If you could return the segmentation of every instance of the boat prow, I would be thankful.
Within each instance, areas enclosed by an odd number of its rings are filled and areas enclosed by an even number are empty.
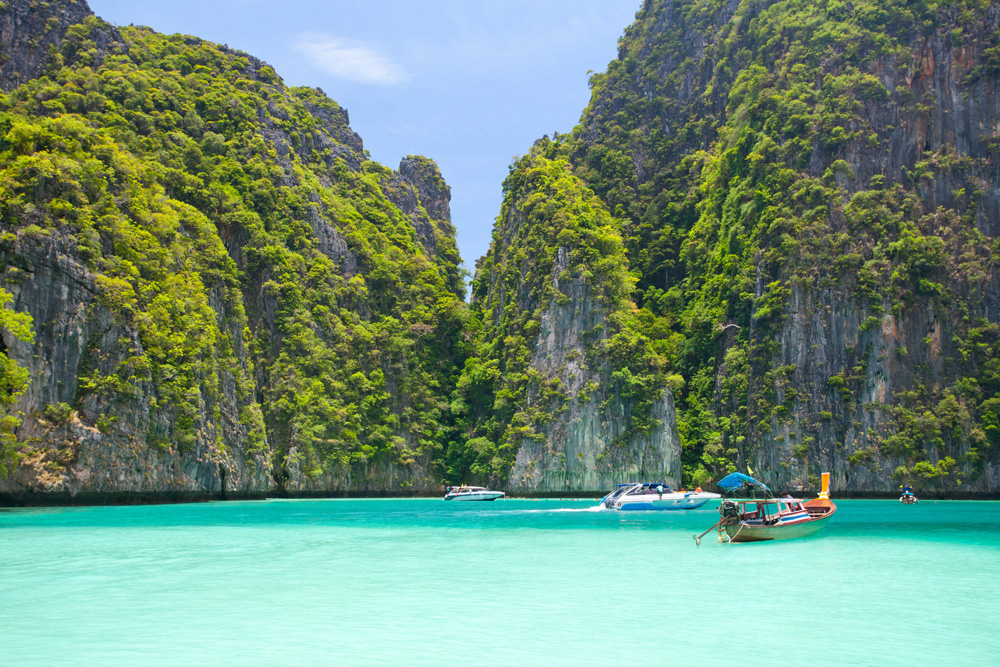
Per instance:
[[[721,520],[716,524],[721,542],[748,542],[780,540],[811,536],[823,529],[838,509],[829,498],[829,473],[824,473],[822,489],[818,498],[806,502],[792,497],[774,498],[766,485],[745,475],[735,473],[719,481],[719,486],[731,494],[743,490],[750,495],[744,498],[726,497],[720,506]],[[695,540],[700,544],[700,536]]]

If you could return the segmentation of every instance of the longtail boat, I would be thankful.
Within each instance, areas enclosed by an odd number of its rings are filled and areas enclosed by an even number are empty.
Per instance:
[[[700,546],[700,538],[715,527],[718,531],[719,542],[751,542],[798,538],[814,534],[823,528],[838,509],[829,498],[829,473],[823,473],[821,491],[818,498],[806,502],[792,497],[775,498],[768,487],[754,478],[738,473],[733,473],[716,483],[726,494],[719,508],[721,519],[713,526],[694,539]]]

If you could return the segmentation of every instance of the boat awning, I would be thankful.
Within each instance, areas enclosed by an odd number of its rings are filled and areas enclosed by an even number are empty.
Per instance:
[[[769,491],[768,487],[760,481],[741,473],[736,472],[728,475],[718,482],[716,485],[728,491],[741,487],[746,483],[757,487]]]

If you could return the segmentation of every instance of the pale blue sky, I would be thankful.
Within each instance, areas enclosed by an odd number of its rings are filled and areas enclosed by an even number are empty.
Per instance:
[[[572,130],[589,99],[588,70],[603,71],[616,54],[618,38],[633,19],[642,0],[384,0],[380,2],[336,0],[88,0],[95,14],[117,25],[142,24],[164,33],[185,33],[241,49],[270,63],[287,84],[318,86],[349,111],[352,128],[360,134],[374,159],[394,169],[406,154],[421,154],[436,160],[452,190],[452,215],[462,256],[469,271],[488,248],[493,222],[499,211],[502,182],[512,158],[525,153],[541,135]]]

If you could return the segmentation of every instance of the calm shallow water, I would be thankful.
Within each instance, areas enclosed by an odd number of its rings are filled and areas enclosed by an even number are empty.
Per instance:
[[[746,664],[1000,664],[1000,502],[943,502],[904,506],[894,501],[838,501],[840,511],[818,537],[775,543],[722,545],[709,534],[698,549],[690,537],[715,523],[715,509],[648,514],[594,511],[596,501],[510,500],[487,503],[448,503],[435,499],[392,500],[286,500],[151,506],[0,510],[0,665],[391,665],[440,665],[460,660],[490,665],[592,665],[616,662],[655,664],[740,662]]]

